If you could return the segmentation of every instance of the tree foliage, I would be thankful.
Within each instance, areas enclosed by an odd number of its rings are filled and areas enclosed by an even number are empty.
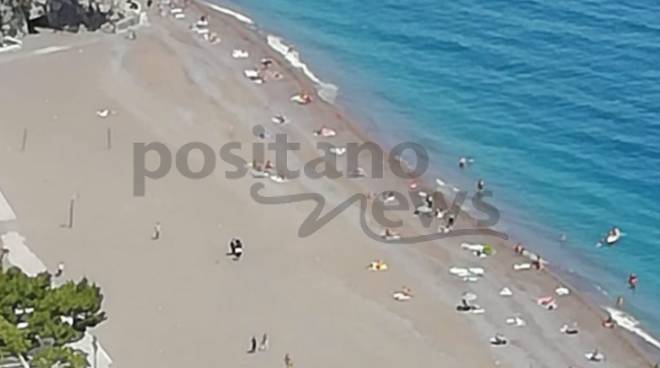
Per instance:
[[[97,325],[107,318],[102,309],[103,296],[99,287],[86,279],[76,282],[70,281],[56,287],[52,286],[50,273],[43,273],[33,277],[28,276],[15,266],[0,273],[0,357],[7,355],[17,356],[41,347],[45,340],[54,346],[44,349],[39,353],[44,362],[67,358],[68,365],[59,365],[63,367],[78,367],[75,353],[66,349],[60,350],[55,349],[81,338],[87,329]]]
[[[30,347],[30,343],[25,333],[2,317],[0,317],[0,359],[8,356],[26,353]]]
[[[32,358],[30,366],[34,368],[51,368],[55,367],[64,368],[87,368],[87,362],[85,354],[79,351],[66,347],[48,347],[40,351]]]

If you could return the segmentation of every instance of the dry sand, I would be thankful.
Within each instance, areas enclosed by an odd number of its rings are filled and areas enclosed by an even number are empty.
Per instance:
[[[174,170],[158,181],[147,181],[146,197],[133,197],[133,143],[159,141],[176,150],[185,143],[199,141],[217,149],[231,141],[243,142],[242,157],[250,161],[253,125],[262,124],[272,133],[283,132],[304,147],[289,161],[293,166],[319,156],[311,131],[325,125],[338,130],[337,142],[360,141],[358,129],[335,107],[318,101],[303,107],[292,104],[288,98],[302,89],[310,91],[314,88],[299,72],[290,70],[264,43],[263,37],[228,15],[211,14],[211,27],[223,40],[212,46],[187,29],[200,13],[194,6],[183,22],[150,14],[151,26],[139,30],[135,42],[118,35],[42,35],[29,40],[21,51],[0,56],[0,148],[0,187],[19,220],[2,224],[1,230],[15,229],[25,236],[33,251],[53,270],[61,260],[67,264],[66,277],[77,279],[85,275],[102,286],[109,320],[95,330],[117,367],[233,367],[284,366],[283,356],[289,352],[296,367],[430,367],[551,367],[588,366],[583,354],[597,347],[607,355],[604,367],[647,367],[649,362],[621,331],[601,328],[602,312],[574,294],[559,299],[559,310],[548,312],[536,305],[536,298],[551,294],[559,284],[547,271],[514,273],[512,264],[524,261],[511,255],[510,244],[496,239],[457,238],[408,246],[387,245],[366,237],[358,225],[359,211],[355,205],[310,237],[298,237],[298,227],[314,206],[310,202],[273,206],[257,204],[250,196],[251,175],[232,181],[223,176],[232,167],[218,158],[215,174],[201,180],[189,180]],[[325,194],[331,207],[353,194],[404,185],[401,180],[300,179],[282,184],[267,181],[265,192],[274,195],[314,191]],[[257,86],[242,76],[243,69],[254,67],[262,57],[273,57],[286,78]],[[452,265],[485,267],[487,276],[477,283],[465,283],[447,273]],[[485,315],[459,315],[454,308],[466,290],[477,294]],[[479,260],[458,247],[462,241],[496,243],[498,254]],[[228,241],[238,235],[245,243],[245,258],[237,263],[225,256]],[[270,351],[246,355],[251,336],[270,335]],[[404,285],[413,289],[414,299],[404,303],[394,301],[390,294]],[[512,340],[508,347],[492,348],[487,340],[499,331]],[[391,268],[386,272],[368,272],[364,267],[374,259],[385,259]],[[70,197],[76,196],[74,229],[64,229]],[[581,334],[569,337],[559,333],[561,325],[578,320]],[[279,128],[270,123],[271,116],[283,112],[292,122]],[[505,325],[506,316],[524,317],[528,326],[518,328]],[[249,50],[251,57],[242,61],[230,58],[234,47]],[[150,240],[155,222],[163,224],[161,240]],[[504,285],[513,289],[513,298],[502,298],[497,294]],[[43,54],[33,51],[55,45],[66,47]],[[96,117],[96,109],[114,110],[107,118]],[[191,167],[200,167],[200,157],[192,154]],[[29,133],[24,153],[21,149],[24,129]],[[107,149],[107,129],[111,129],[112,147]],[[417,225],[403,230],[411,234],[421,230]]]

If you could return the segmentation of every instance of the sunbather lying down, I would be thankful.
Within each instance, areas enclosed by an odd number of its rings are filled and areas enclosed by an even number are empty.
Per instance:
[[[556,303],[555,299],[551,296],[546,296],[548,297],[544,297],[537,299],[537,303],[538,305],[543,307],[548,310],[552,310],[557,309],[558,305]]]
[[[326,126],[321,126],[321,127],[313,132],[314,136],[327,137],[333,137],[337,135],[336,131],[330,128],[324,127]]]
[[[400,237],[399,233],[395,231],[388,228],[386,228],[381,236],[383,239],[388,240],[396,240],[400,239]]]
[[[490,340],[491,345],[496,346],[506,346],[508,343],[508,339],[503,335],[498,333],[493,337]]]
[[[248,69],[244,70],[244,76],[248,79],[258,84],[262,84],[264,81],[259,72],[259,71],[252,69]]]
[[[506,322],[507,325],[511,325],[517,327],[522,327],[526,325],[526,321],[525,321],[521,318],[517,316],[513,317],[511,317],[507,318],[505,322]]]
[[[475,304],[470,304],[466,299],[462,299],[461,304],[457,305],[456,308],[457,311],[462,313],[481,314],[485,313],[485,310],[479,306]]]
[[[303,92],[295,95],[291,97],[291,101],[301,105],[305,105],[310,103],[314,100],[313,99],[309,94]]]
[[[403,287],[401,291],[396,291],[392,294],[393,298],[397,301],[406,301],[411,300],[413,296],[411,291],[408,287]]]
[[[377,261],[372,261],[367,267],[368,270],[373,271],[386,271],[388,268],[388,264],[381,260],[375,260]]]
[[[287,123],[287,120],[285,116],[283,115],[276,115],[271,119],[272,123],[273,123],[277,125],[283,125]]]
[[[588,353],[585,354],[585,358],[590,361],[593,362],[601,362],[605,360],[605,356],[596,349],[592,352]]]

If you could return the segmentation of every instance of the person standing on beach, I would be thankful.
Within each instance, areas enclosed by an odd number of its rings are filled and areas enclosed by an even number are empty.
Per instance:
[[[268,336],[265,332],[262,337],[261,341],[259,345],[259,351],[267,351],[269,347],[269,341]]]
[[[293,362],[291,358],[290,357],[289,353],[286,353],[284,359],[285,367],[288,368],[292,368],[293,366]]]
[[[161,231],[161,226],[160,222],[156,222],[154,226],[154,232],[152,236],[152,240],[156,240],[160,239]]]
[[[257,340],[255,336],[251,337],[250,348],[247,353],[250,354],[252,354],[256,352],[257,350]]]
[[[60,262],[57,267],[57,269],[54,275],[55,277],[59,277],[63,274],[64,270],[64,263],[62,262]]]

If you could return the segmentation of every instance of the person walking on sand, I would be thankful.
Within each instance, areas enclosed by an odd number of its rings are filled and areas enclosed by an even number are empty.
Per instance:
[[[235,261],[239,261],[243,254],[243,245],[242,241],[238,238],[234,237],[236,238],[232,238],[229,244],[230,248],[230,253],[229,251],[228,255],[232,256]]]
[[[152,240],[156,240],[160,239],[161,233],[161,226],[160,222],[156,222],[154,226],[154,231],[152,235]]]
[[[285,367],[288,368],[293,368],[294,365],[292,360],[289,354],[290,353],[286,353],[284,359]]]
[[[259,345],[259,351],[267,351],[269,347],[269,341],[268,336],[265,332],[262,337],[261,341]]]
[[[256,352],[257,350],[257,340],[255,336],[251,337],[250,348],[247,352],[248,354],[252,354]]]

